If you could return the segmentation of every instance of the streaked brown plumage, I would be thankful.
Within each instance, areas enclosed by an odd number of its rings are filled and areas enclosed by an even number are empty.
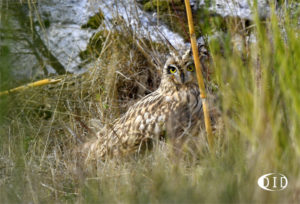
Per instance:
[[[188,128],[191,127],[199,120],[202,107],[199,90],[197,83],[194,65],[189,50],[181,57],[173,55],[168,59],[163,68],[161,84],[157,90],[146,96],[130,107],[124,115],[115,121],[111,127],[107,127],[98,132],[98,136],[97,140],[91,141],[85,144],[85,149],[88,150],[87,158],[103,158],[107,156],[119,156],[139,152],[156,141],[170,135],[174,138],[181,137]]]

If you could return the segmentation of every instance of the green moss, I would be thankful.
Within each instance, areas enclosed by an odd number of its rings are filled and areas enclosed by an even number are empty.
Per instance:
[[[82,51],[79,53],[79,57],[83,60],[85,60],[92,57],[98,57],[100,52],[101,52],[102,47],[103,43],[105,40],[107,36],[108,32],[107,30],[101,30],[93,35],[90,39],[86,50]]]
[[[158,18],[164,23],[172,30],[182,36],[186,40],[184,41],[189,41],[189,30],[186,16],[185,7],[183,2],[179,0],[150,0],[146,1],[142,1],[144,11],[157,12],[157,8],[159,11]],[[197,10],[193,15],[194,19],[195,33],[197,38],[204,35],[210,35],[217,30],[225,30],[227,26],[226,20],[219,15],[212,14],[207,8],[203,7]]]
[[[184,3],[182,1],[178,0],[152,0],[148,1],[144,1],[142,2],[144,10],[150,12],[155,12],[159,11],[157,18],[167,25],[170,29],[178,33],[187,41],[188,41],[188,30],[186,16]]]
[[[145,11],[156,11],[156,10],[158,6],[161,11],[167,11],[169,4],[169,2],[165,1],[161,1],[154,0],[150,1],[144,4],[144,7],[143,7]]]
[[[80,51],[79,56],[81,60],[83,60],[87,59],[89,55],[89,51],[87,50],[82,50],[84,51]]]
[[[43,23],[45,27],[45,28],[49,28],[51,23],[50,24],[50,20],[49,19],[45,19],[43,22]]]
[[[102,30],[98,32],[97,32],[91,37],[87,46],[86,50],[84,50],[79,53],[79,57],[83,60],[89,60],[93,58],[97,58],[102,50],[103,44],[108,36],[109,31],[107,30]],[[135,45],[135,42],[133,42],[133,38],[127,36],[123,36],[122,34],[116,32],[112,32],[110,36],[114,39],[118,39],[122,38],[124,42],[125,42],[131,45]],[[149,47],[153,46],[156,50],[160,51],[165,52],[165,46],[159,43],[153,42],[150,43],[150,41],[146,39],[143,39],[147,46]]]
[[[8,57],[11,52],[10,53],[10,49],[7,45],[4,45],[0,46],[0,57]]]
[[[157,12],[158,8],[160,13],[159,12],[158,18],[168,26],[172,30],[182,36],[186,40],[184,41],[189,41],[189,30],[187,20],[184,3],[179,0],[164,0],[152,0],[148,1],[143,1],[143,10],[151,12]],[[210,11],[204,8],[199,8],[195,14],[193,14],[194,20],[195,32],[197,38],[201,36],[209,33],[211,34],[216,27],[220,27],[224,20],[220,16],[216,15],[212,15]]]
[[[200,34],[205,35],[210,35],[217,30],[224,30],[225,28],[226,27],[224,18],[219,15],[212,14],[210,11],[205,8],[202,8],[198,9],[196,14],[195,17],[195,29],[196,35],[199,35],[200,37]]]
[[[95,29],[99,28],[102,23],[104,19],[104,16],[102,11],[100,9],[99,12],[94,15],[95,16],[90,17],[87,23],[81,26],[81,28],[88,28]]]

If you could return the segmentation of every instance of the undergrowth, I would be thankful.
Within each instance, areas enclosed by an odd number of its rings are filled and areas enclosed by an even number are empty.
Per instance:
[[[290,15],[288,8],[279,12],[272,7],[271,16],[263,21],[255,16],[251,26],[251,35],[255,37],[256,42],[249,42],[248,35],[242,35],[242,46],[235,46],[236,36],[240,34],[231,30],[208,41],[211,60],[210,68],[212,72],[207,87],[218,99],[211,105],[220,112],[220,125],[215,128],[216,141],[215,156],[204,151],[206,144],[205,140],[197,140],[190,150],[179,156],[168,150],[169,144],[163,144],[145,155],[124,160],[114,159],[98,163],[97,167],[91,166],[80,168],[81,164],[71,153],[85,141],[94,136],[94,131],[110,123],[126,111],[129,106],[158,87],[160,78],[159,71],[155,69],[134,42],[137,38],[128,32],[118,32],[107,35],[93,68],[83,75],[64,75],[61,83],[33,89],[5,97],[5,109],[0,127],[0,197],[2,203],[71,203],[75,202],[84,203],[195,203],[203,202],[212,203],[295,203],[300,200],[300,124],[300,99],[299,95],[300,61],[299,19]],[[289,181],[288,188],[277,193],[264,191],[257,186],[257,178],[269,172],[278,172],[286,175]],[[199,138],[203,138],[206,132],[199,132]],[[166,50],[162,44],[155,49]]]

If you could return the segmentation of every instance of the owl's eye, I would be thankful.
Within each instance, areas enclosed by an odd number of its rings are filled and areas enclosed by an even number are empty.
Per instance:
[[[173,66],[169,66],[168,68],[169,72],[173,74],[177,72],[177,69]]]
[[[195,70],[195,66],[192,64],[193,65],[189,65],[187,68],[187,71],[192,72]]]

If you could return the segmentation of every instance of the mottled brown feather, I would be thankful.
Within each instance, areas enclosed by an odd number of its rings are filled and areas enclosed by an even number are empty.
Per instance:
[[[151,147],[153,142],[162,139],[166,135],[174,138],[181,137],[186,129],[192,127],[200,118],[202,108],[200,96],[195,73],[188,73],[186,66],[192,60],[185,55],[184,58],[171,56],[167,61],[163,69],[163,73],[161,83],[158,89],[150,94],[141,99],[131,106],[124,115],[115,121],[111,127],[105,127],[97,133],[97,139],[86,143],[84,148],[87,153],[87,160],[92,159],[101,159],[112,156],[120,156],[138,152]],[[178,69],[178,73],[183,74],[188,82],[180,81],[178,76],[168,73],[168,65],[175,65]]]

